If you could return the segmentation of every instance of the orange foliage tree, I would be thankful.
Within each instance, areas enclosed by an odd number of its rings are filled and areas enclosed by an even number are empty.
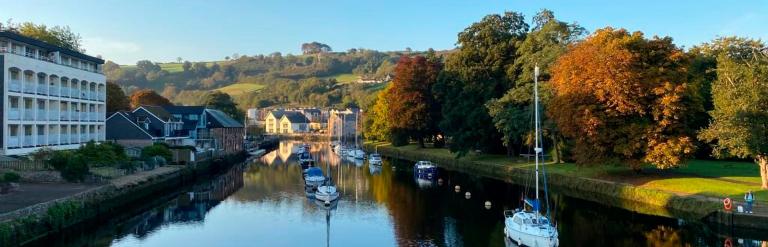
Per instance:
[[[568,52],[559,58],[552,69],[552,83],[554,94],[548,113],[565,136],[574,139],[574,159],[579,163],[623,162],[638,170],[642,163],[651,163],[662,169],[678,166],[694,151],[693,131],[686,127],[685,119],[692,113],[686,102],[693,92],[687,88],[686,69],[689,59],[683,51],[674,45],[670,37],[646,39],[641,32],[630,33],[623,29],[605,28],[597,31],[583,41],[570,46]]]
[[[135,108],[141,105],[151,105],[156,106],[173,105],[169,100],[158,94],[154,91],[150,89],[142,89],[144,90],[139,90],[130,95],[130,103],[132,108]]]
[[[435,125],[439,120],[440,107],[432,93],[432,86],[436,83],[438,75],[442,67],[442,63],[435,61],[431,61],[422,56],[416,56],[412,58],[408,56],[402,56],[398,62],[394,71],[395,75],[391,88],[386,96],[386,100],[389,104],[388,115],[392,134],[415,139],[419,142],[420,146],[424,147],[424,139],[436,136],[439,128]],[[406,144],[404,143],[392,143],[395,144]]]

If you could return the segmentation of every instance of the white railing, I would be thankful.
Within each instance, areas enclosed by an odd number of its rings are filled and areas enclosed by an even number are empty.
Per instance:
[[[70,111],[70,119],[68,120],[73,121],[78,121],[78,113],[73,111]]]
[[[24,118],[22,119],[27,120],[34,120],[33,109],[29,108],[27,109],[25,109],[23,114]]]
[[[35,93],[36,85],[31,83],[24,83],[24,89],[23,89],[25,93]]]
[[[60,120],[64,121],[68,121],[69,119],[69,112],[67,111],[61,111],[60,114],[61,114],[60,116]]]
[[[62,97],[69,97],[69,88],[67,87],[61,87],[60,90],[61,91],[60,94]]]
[[[58,144],[68,144],[69,142],[69,135],[67,134],[60,134],[60,143]]]
[[[73,98],[79,98],[80,96],[80,90],[78,89],[70,89],[70,96]]]
[[[98,95],[95,91],[91,91],[90,94],[90,99],[94,101],[98,100]]]
[[[48,90],[47,85],[43,84],[42,85],[38,84],[37,88],[37,92],[38,94],[42,94],[46,95],[48,94]]]
[[[10,108],[8,115],[8,118],[11,120],[20,120],[21,112],[19,108]]]
[[[56,121],[60,120],[59,117],[59,112],[57,111],[48,111],[48,120],[51,121]]]
[[[70,143],[75,144],[73,143],[78,143],[78,138],[77,140],[78,135],[76,134],[71,134],[70,137]]]
[[[37,137],[37,141],[36,145],[40,146],[43,145],[47,145],[46,140],[45,141],[46,136],[44,135],[38,135]]]
[[[9,91],[17,92],[21,92],[22,90],[22,84],[20,80],[10,80],[9,89]]]
[[[103,93],[98,93],[99,95],[99,100],[101,101],[105,101],[105,94]]]
[[[50,86],[49,89],[49,95],[54,96],[58,96],[59,94],[59,87],[57,86]]]
[[[80,121],[89,121],[89,114],[86,112],[81,112],[80,115]]]
[[[35,119],[39,121],[42,120],[47,120],[47,112],[44,110],[39,110],[38,108],[37,115],[37,119]]]
[[[24,53],[18,50],[10,50],[6,47],[0,47],[0,53],[9,53],[23,56],[35,59],[52,63],[61,65],[78,69],[92,72],[97,73],[102,73],[102,71],[97,68],[88,67],[88,66],[84,67],[80,67],[69,64],[61,63],[57,62],[54,57],[44,56],[38,56],[32,52],[28,52]]]
[[[24,137],[24,141],[23,146],[33,146],[33,137],[30,135],[25,135]]]
[[[48,137],[48,145],[58,145],[58,141],[59,135],[57,134],[49,134]]]
[[[88,141],[88,135],[86,134],[81,134],[80,137],[80,142],[83,143]]]

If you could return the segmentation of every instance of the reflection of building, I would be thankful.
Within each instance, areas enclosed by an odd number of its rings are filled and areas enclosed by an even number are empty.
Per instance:
[[[328,123],[328,127],[330,135],[334,138],[338,138],[342,136],[347,140],[354,138],[355,134],[357,130],[356,121],[356,116],[357,118],[361,110],[357,109],[347,109],[343,110],[331,110],[329,113]]]
[[[105,76],[101,70],[104,60],[7,31],[0,31],[0,92],[3,98],[3,103],[0,107],[0,123],[3,131],[0,135],[0,155],[24,155],[44,147],[56,149],[76,149],[84,142],[104,140],[106,107],[106,91]]]

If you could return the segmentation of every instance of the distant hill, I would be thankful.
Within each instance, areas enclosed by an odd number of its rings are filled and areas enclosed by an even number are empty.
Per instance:
[[[369,99],[365,99],[384,87],[380,85],[356,85],[360,77],[382,80],[391,76],[395,65],[401,55],[424,55],[426,52],[383,52],[362,49],[345,52],[334,52],[299,55],[275,53],[268,55],[245,56],[222,61],[196,62],[184,62],[190,65],[185,71],[184,63],[156,63],[146,60],[140,61],[135,65],[119,65],[109,62],[103,67],[108,80],[119,83],[128,93],[138,89],[148,88],[159,92],[172,101],[181,104],[197,104],[209,92],[213,90],[221,91],[234,96],[241,108],[281,105],[337,106],[354,105],[365,107]],[[451,51],[442,51],[435,54],[445,54]]]

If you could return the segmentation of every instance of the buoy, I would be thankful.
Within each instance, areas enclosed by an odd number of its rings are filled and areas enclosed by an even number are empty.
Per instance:
[[[490,209],[492,207],[492,203],[490,201],[486,201],[485,203],[485,207],[486,209]]]
[[[730,198],[726,198],[726,200],[725,198],[723,202],[724,204],[724,209],[727,211],[731,211],[732,207],[732,202]]]
[[[443,183],[443,179],[442,178],[438,178],[438,184],[442,184]]]
[[[470,192],[466,192],[465,194],[465,198],[468,199],[471,197],[471,193]]]
[[[454,189],[456,193],[460,192],[460,186],[458,185],[457,184],[454,188]]]

